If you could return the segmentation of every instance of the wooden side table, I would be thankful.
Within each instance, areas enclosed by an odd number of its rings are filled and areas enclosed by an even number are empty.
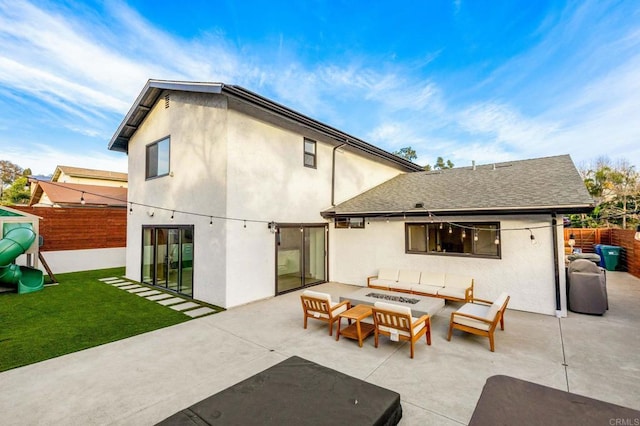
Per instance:
[[[341,334],[345,337],[358,340],[359,346],[363,347],[363,340],[374,332],[375,327],[373,324],[360,322],[364,319],[372,315],[372,311],[371,306],[362,304],[360,304],[340,314],[338,321],[338,328],[336,336],[336,341],[338,341]],[[341,318],[345,318],[349,320],[355,320],[355,322],[347,327],[343,330],[341,330]]]

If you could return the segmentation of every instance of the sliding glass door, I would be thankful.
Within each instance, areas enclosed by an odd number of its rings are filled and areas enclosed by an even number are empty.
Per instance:
[[[276,266],[277,272],[276,293],[278,294],[314,284],[325,282],[327,278],[327,244],[326,237],[327,225],[279,225],[276,237]]]
[[[143,226],[142,272],[142,282],[161,287],[191,297],[193,296],[192,278],[193,274],[193,226],[156,227],[152,226]]]

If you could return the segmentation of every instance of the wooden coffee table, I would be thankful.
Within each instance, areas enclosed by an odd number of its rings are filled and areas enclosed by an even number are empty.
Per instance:
[[[373,324],[360,322],[364,319],[372,315],[372,311],[371,306],[362,304],[355,306],[339,315],[337,332],[336,337],[336,341],[338,341],[341,334],[345,337],[358,340],[359,346],[363,347],[363,340],[374,332],[375,327]],[[355,320],[355,322],[347,327],[343,330],[341,330],[341,318],[345,318],[349,320]]]

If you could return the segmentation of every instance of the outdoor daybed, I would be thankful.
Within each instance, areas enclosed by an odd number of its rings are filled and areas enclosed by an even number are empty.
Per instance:
[[[369,287],[374,288],[409,293],[418,295],[443,298],[448,300],[465,302],[470,301],[473,297],[473,290],[474,282],[473,278],[466,276],[425,271],[409,270],[386,268],[381,268],[377,276],[368,277],[367,282]]]

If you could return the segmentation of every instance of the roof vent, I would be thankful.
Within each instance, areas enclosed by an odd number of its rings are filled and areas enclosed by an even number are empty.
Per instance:
[[[424,208],[424,202],[417,202],[419,203],[415,203],[415,208]]]
[[[165,104],[165,109],[169,108],[170,104],[170,95],[168,94],[164,96]]]

